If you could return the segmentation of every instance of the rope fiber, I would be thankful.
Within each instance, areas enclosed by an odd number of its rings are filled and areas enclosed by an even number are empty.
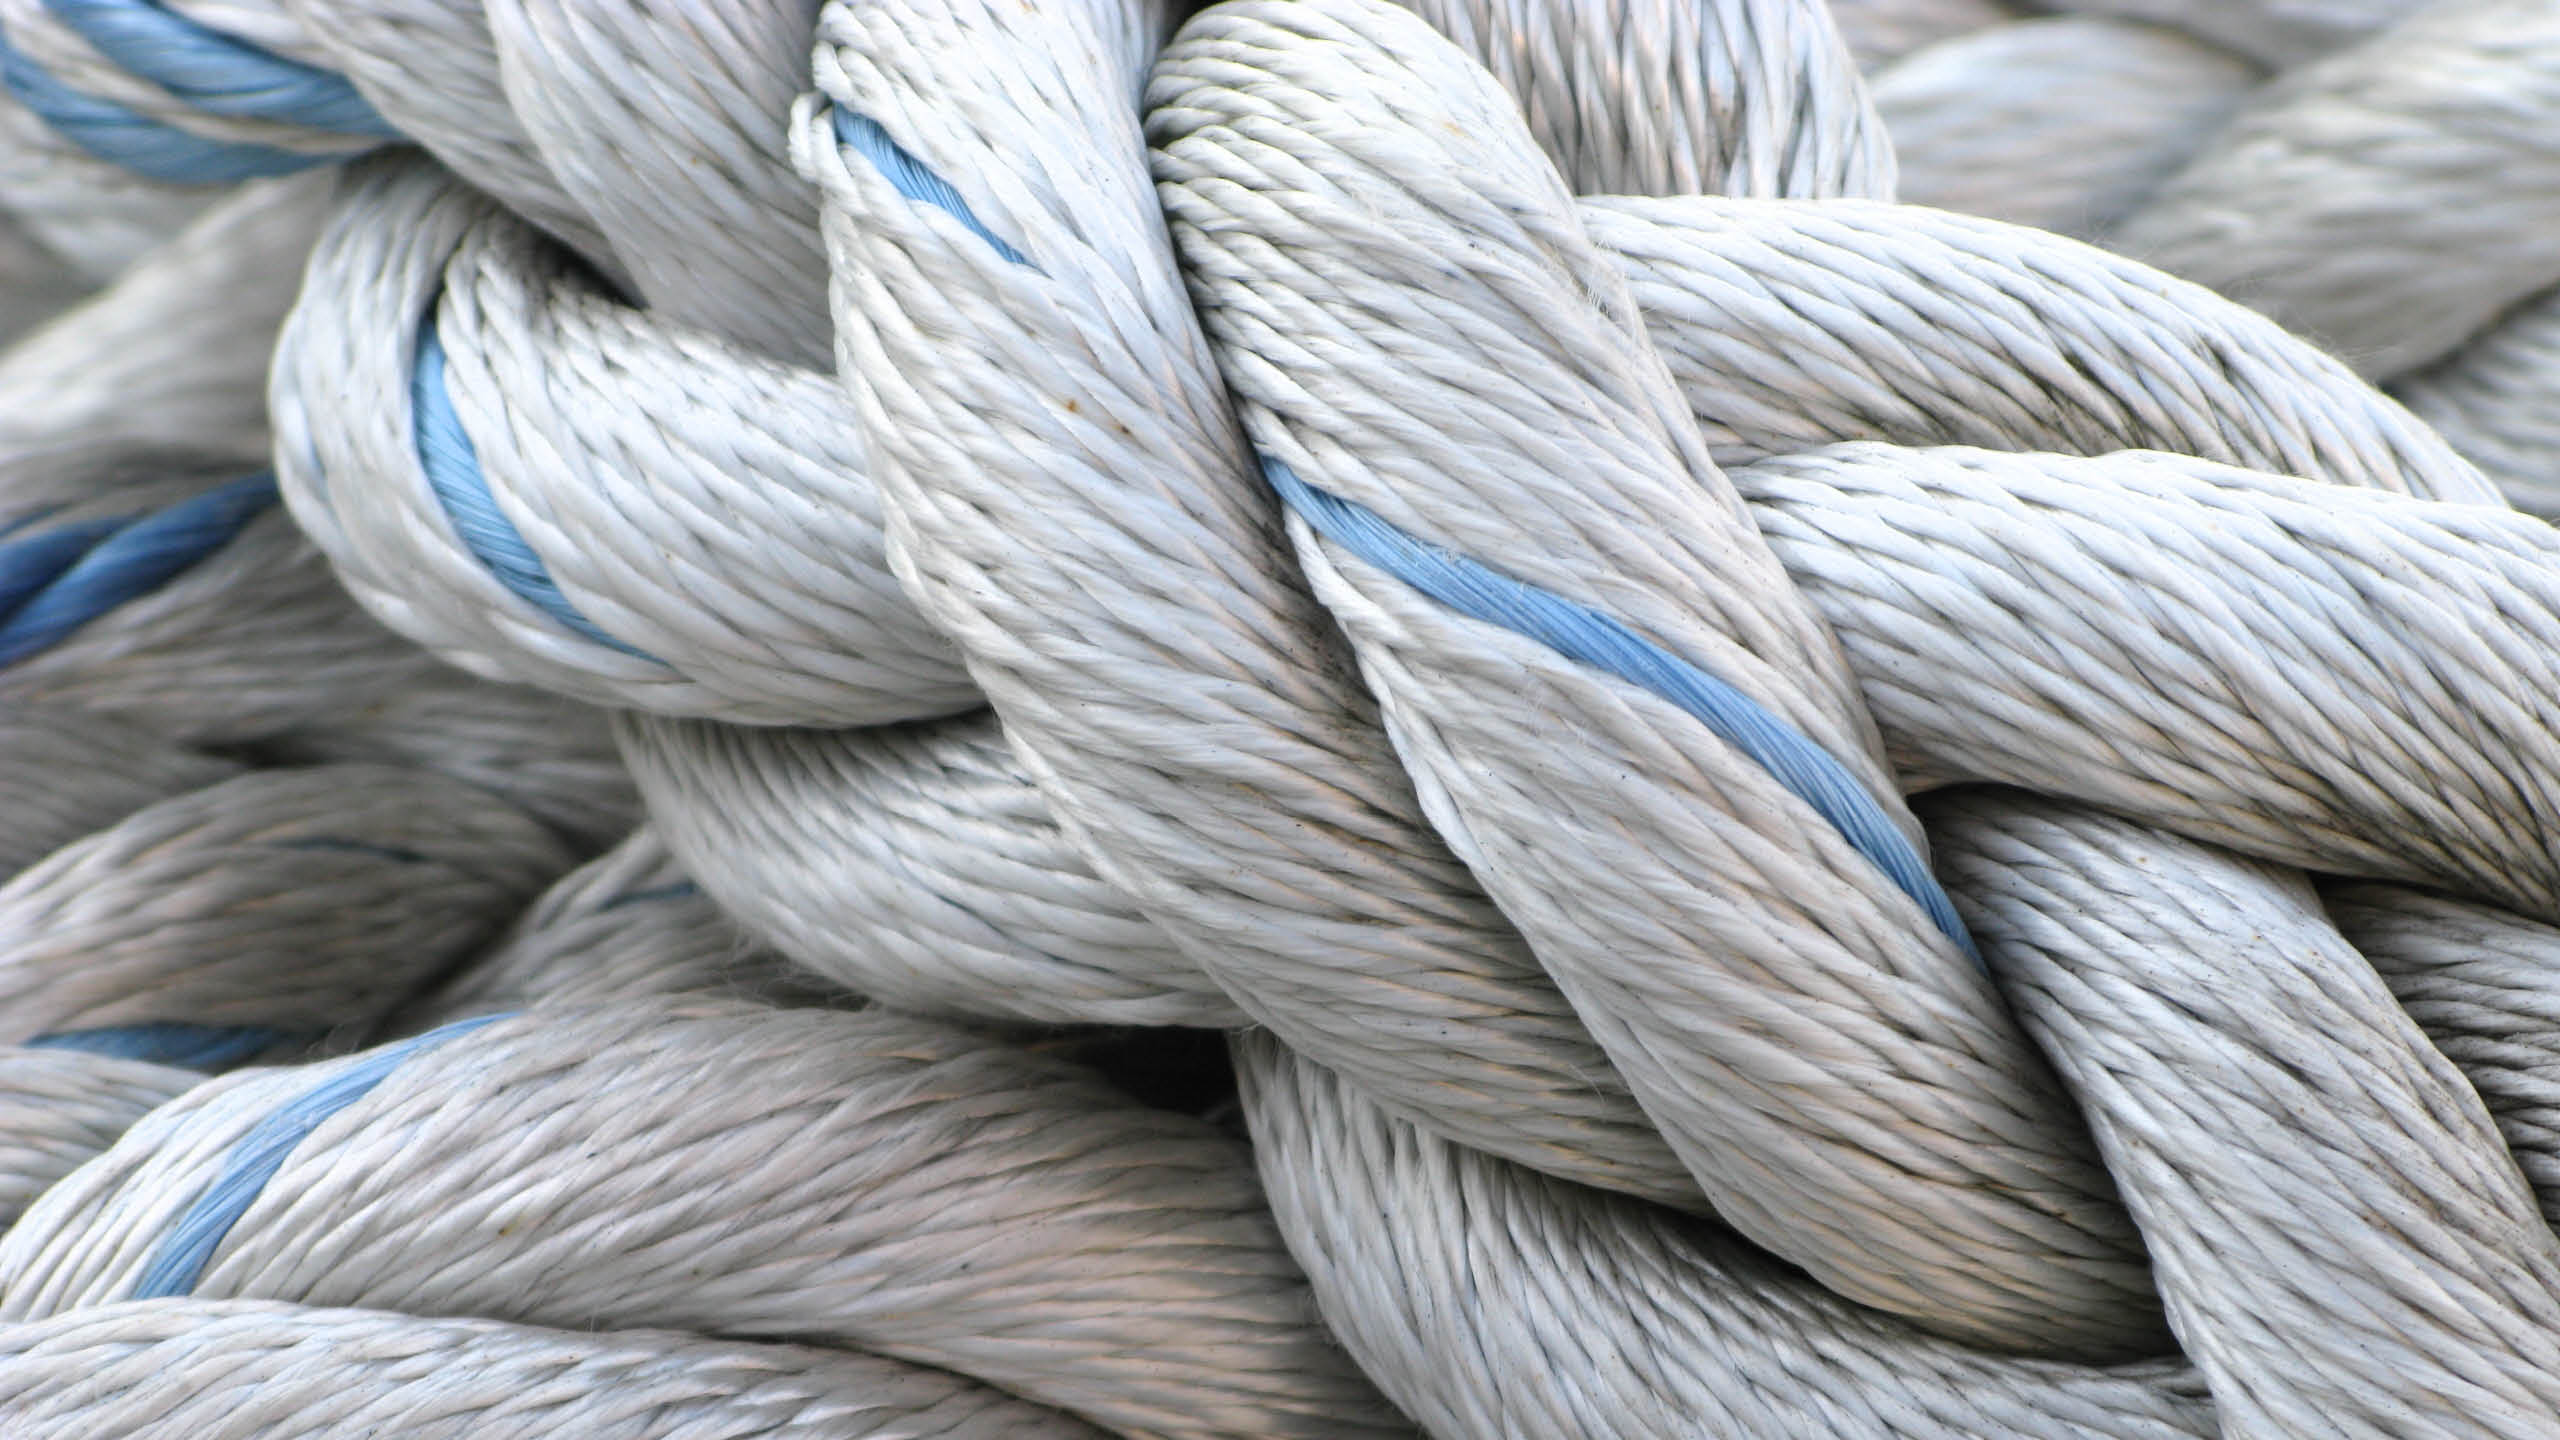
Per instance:
[[[2534,0],[1864,0],[669,0],[0,0],[0,1057],[0,1435],[118,1440],[1031,1440],[2247,1437],[2540,1440],[2560,1414],[2560,535],[2560,7]]]

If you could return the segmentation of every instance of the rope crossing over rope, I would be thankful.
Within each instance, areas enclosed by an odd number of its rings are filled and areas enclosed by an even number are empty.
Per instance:
[[[746,1],[688,10],[523,0],[0,0],[0,210],[101,289],[0,359],[0,793],[27,797],[0,886],[0,1429],[43,1435],[1124,1436],[2545,1436],[2560,1428],[2560,1165],[2549,1080],[2560,954],[2560,532],[2507,504],[2548,465],[2532,423],[2429,426],[2538,389],[2560,51],[2541,0],[2188,7],[2131,0],[1959,34],[1865,81],[1815,0]],[[1231,1030],[1235,1097],[1146,1093],[1165,1025]],[[1863,0],[1839,11],[1868,55],[1989,8]],[[2099,72],[2157,93],[2073,131],[2068,76]],[[1914,193],[2081,232],[2112,246],[1893,202]],[[2040,67],[1996,94],[1968,82],[1982,64]],[[2094,159],[2006,163],[2021,136]]]

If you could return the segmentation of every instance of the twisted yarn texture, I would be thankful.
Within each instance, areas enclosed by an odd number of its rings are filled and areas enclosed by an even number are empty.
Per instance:
[[[2536,0],[1932,0],[679,0],[0,0],[0,501],[0,1212],[0,1435],[237,1437],[1520,1437],[2541,1437],[2560,1431],[2560,539],[2537,511],[2560,511],[2560,10]]]

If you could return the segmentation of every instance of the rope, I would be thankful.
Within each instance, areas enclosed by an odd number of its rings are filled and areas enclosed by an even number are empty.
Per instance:
[[[847,1003],[849,997],[750,942],[672,859],[645,825],[609,851],[566,875],[521,912],[504,935],[445,984],[383,1022],[375,1034],[402,1034],[484,1014],[510,1013],[540,1004],[573,1005],[652,995],[713,994],[779,1006]]]
[[[2560,272],[2531,208],[2551,192],[2547,117],[2560,111],[2560,54],[2547,7],[2526,3],[2193,6],[2166,0],[2112,0],[2088,6],[2125,20],[2043,20],[1981,28],[1886,67],[1875,88],[1904,160],[1904,198],[2070,229],[2232,294],[2333,345],[2365,373],[2380,377],[2527,508],[2548,512],[2548,297]],[[2251,59],[2281,72],[2253,89]]]
[[[0,1415],[32,1433],[1052,1434],[1201,1435],[2538,1435],[2552,1429],[2559,1282],[2542,980],[2555,952],[2552,532],[2499,494],[2533,459],[2539,310],[2497,317],[2560,278],[2541,232],[2544,14],[2520,0],[2196,10],[2137,0],[1959,34],[1990,7],[1768,1],[1231,0],[1182,23],[1150,3],[752,3],[687,17],[532,0],[0,0],[12,94],[0,205],[47,248],[96,234],[100,293],[1,359],[0,578],[0,780],[39,791],[0,908]],[[1895,205],[1891,123],[1922,193],[2098,238]],[[1158,1030],[1234,1030],[1235,1100]],[[1926,31],[1959,35],[1864,86],[1853,65]],[[53,788],[45,766],[132,766]]]
[[[420,1440],[529,1440],[609,1434],[620,1440],[685,1440],[717,1434],[797,1440],[1084,1440],[1102,1433],[939,1371],[853,1352],[796,1346],[727,1344],[633,1330],[598,1334],[468,1319],[425,1319],[364,1311],[238,1302],[152,1301],[93,1308],[5,1331],[0,1351],[0,1408],[29,1440],[146,1434],[176,1426],[207,1440],[281,1440],[384,1432]],[[182,1384],[163,1388],[174,1368]]]
[[[979,1378],[1127,1432],[1159,1434],[1392,1434],[1398,1429],[1307,1319],[1304,1286],[1274,1235],[1238,1146],[1196,1121],[1134,1105],[1073,1067],[902,1016],[628,1003],[451,1026],[406,1044],[298,1069],[253,1071],[201,1085],[140,1121],[112,1150],[45,1194],[0,1244],[10,1320],[63,1315],[100,1300],[167,1294],[506,1319],[523,1324],[835,1341]],[[530,1130],[446,1103],[457,1084],[544,1119]],[[544,1129],[582,1137],[574,1152],[545,1157]],[[462,1236],[474,1237],[472,1267],[438,1260]],[[667,1191],[668,1165],[703,1183]],[[218,1246],[193,1238],[219,1221]]]

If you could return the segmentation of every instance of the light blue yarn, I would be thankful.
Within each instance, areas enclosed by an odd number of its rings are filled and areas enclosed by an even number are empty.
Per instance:
[[[299,1143],[333,1115],[366,1096],[406,1060],[505,1016],[491,1015],[457,1022],[400,1043],[368,1052],[267,1115],[234,1145],[220,1172],[173,1223],[148,1261],[129,1298],[150,1299],[191,1295],[215,1251]]]
[[[8,43],[0,27],[0,80],[15,98],[66,139],[89,154],[154,180],[180,185],[215,185],[289,173],[328,162],[334,157],[301,154],[274,147],[202,137],[108,101],[73,90]]]
[[[170,1022],[91,1028],[49,1033],[24,1042],[28,1048],[71,1051],[159,1064],[213,1073],[231,1068],[299,1037],[283,1030],[261,1026],[219,1026]]]
[[[227,544],[244,526],[277,503],[274,477],[263,473],[227,483],[139,518],[84,522],[37,531],[0,544],[0,667],[45,650],[113,608],[153,590]]]
[[[834,130],[840,143],[864,155],[903,197],[942,209],[991,246],[1005,261],[1038,270],[1024,253],[994,233],[974,213],[954,187],[903,148],[876,121],[838,106],[832,111]]]
[[[295,124],[331,133],[388,140],[400,137],[345,77],[276,55],[235,37],[206,28],[152,0],[45,0],[46,10],[110,61],[208,115]]]
[[[695,897],[703,894],[698,886],[692,881],[680,881],[666,885],[628,892],[613,897],[597,909],[599,913],[634,905],[670,901]]]
[[[1981,958],[1949,898],[1919,854],[1868,791],[1831,755],[1736,687],[1648,640],[1611,616],[1509,577],[1465,556],[1419,541],[1365,507],[1308,485],[1283,463],[1265,456],[1260,462],[1267,481],[1319,534],[1458,613],[1513,631],[1671,701],[1752,759],[1820,814],[1923,909],[1937,928],[1978,964]]]
[[[475,447],[452,402],[446,382],[447,359],[431,312],[421,323],[416,348],[412,398],[419,457],[428,483],[466,547],[502,584],[570,630],[594,642],[643,659],[657,658],[616,638],[587,618],[562,591],[542,560],[497,503],[482,474]]]

